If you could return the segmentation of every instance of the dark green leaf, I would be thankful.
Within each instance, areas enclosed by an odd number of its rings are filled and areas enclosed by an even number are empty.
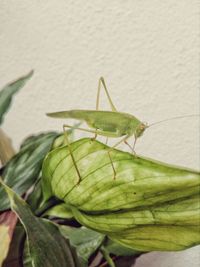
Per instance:
[[[29,252],[29,249],[27,239],[24,246],[23,257],[23,267],[32,267],[32,258]],[[79,260],[77,254],[76,256],[76,252],[74,248],[70,247],[71,251],[74,261],[75,267],[86,267],[85,265],[81,264]],[[58,224],[57,227],[59,227],[60,228]]]
[[[84,227],[79,228],[75,228],[63,226],[61,226],[60,229],[62,233],[63,233],[65,237],[69,238],[70,242],[70,244],[74,247],[75,247],[79,257],[81,258],[84,263],[87,263],[90,256],[94,253],[104,240],[105,236],[99,233]]]
[[[33,74],[33,70],[26,75],[7,85],[3,87],[1,91],[0,92],[0,124],[2,123],[4,114],[6,113],[11,103],[13,95],[19,91],[26,83],[31,77]]]
[[[3,173],[3,178],[4,182],[16,192],[20,195],[26,192],[26,190],[30,188],[30,186],[34,184],[41,170],[42,163],[45,156],[50,149],[52,144],[54,140],[57,136],[57,133],[51,132],[44,134],[40,134],[36,136],[29,137],[24,143],[21,147],[21,149],[9,162],[6,166]],[[2,187],[0,187],[0,200],[1,198],[0,207],[0,211],[4,210],[9,208],[9,201]]]
[[[72,214],[71,209],[69,209],[65,203],[60,203],[62,204],[59,204],[47,210],[44,215],[60,218],[69,219],[73,218],[73,212]]]
[[[32,258],[30,254],[27,240],[26,240],[24,245],[23,258],[23,267],[32,267]]]
[[[142,253],[140,252],[139,252],[130,248],[128,248],[124,246],[119,244],[120,243],[113,242],[113,241],[109,239],[104,246],[109,253],[112,254],[119,256],[125,256],[138,255]]]
[[[29,255],[30,253],[32,267],[75,267],[74,260],[69,246],[67,241],[61,234],[57,226],[51,222],[34,216],[26,202],[22,199],[12,190],[4,184],[3,185],[8,195],[10,201],[11,209],[16,213],[25,229],[27,235],[28,247]]]
[[[67,146],[55,149],[47,155],[43,165],[43,178],[42,178],[44,198],[46,200],[53,196],[65,202],[68,208],[70,208],[74,216],[81,224],[100,232],[107,234],[111,239],[123,245],[135,250],[144,251],[161,250],[168,251],[182,250],[196,245],[200,243],[200,233],[197,226],[199,226],[199,213],[200,209],[199,205],[200,173],[195,171],[176,167],[140,157],[135,157],[131,154],[114,149],[111,152],[109,147],[99,142],[84,138],[71,144],[71,148],[81,176],[81,182],[78,184],[79,177],[75,168]],[[114,179],[113,171],[108,152],[109,150],[116,172],[116,179]]]
[[[33,190],[28,196],[27,200],[26,200],[27,202],[30,206],[32,211],[36,211],[40,206],[40,203],[41,205],[43,199],[42,196],[41,179],[39,178],[36,182],[34,186]]]

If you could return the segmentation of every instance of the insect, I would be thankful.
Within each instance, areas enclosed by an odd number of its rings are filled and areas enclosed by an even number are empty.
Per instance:
[[[74,128],[85,132],[94,133],[94,137],[91,139],[95,140],[98,135],[109,137],[116,138],[122,137],[122,139],[115,144],[111,149],[115,148],[123,142],[131,148],[132,152],[136,155],[135,151],[135,147],[137,139],[142,136],[146,128],[164,121],[171,120],[169,119],[157,122],[150,125],[141,121],[133,115],[126,113],[118,112],[112,101],[107,88],[103,76],[99,80],[98,87],[96,103],[96,110],[75,110],[63,111],[52,113],[47,113],[47,116],[58,118],[69,118],[81,120],[86,122],[91,129],[87,129],[78,127]],[[100,91],[103,86],[109,102],[112,111],[105,111],[99,110]],[[79,178],[78,184],[81,180],[81,176],[72,152],[70,148],[69,140],[68,140],[66,128],[73,128],[75,127],[65,124],[64,123],[63,128],[64,132],[71,156]],[[115,180],[116,173],[109,150],[108,153],[112,167]],[[134,143],[132,148],[127,141],[131,136],[134,136]],[[181,116],[172,118],[173,119],[181,118],[186,116]],[[193,114],[188,116],[194,116]]]

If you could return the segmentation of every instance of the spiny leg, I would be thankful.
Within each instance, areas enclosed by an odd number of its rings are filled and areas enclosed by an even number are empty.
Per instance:
[[[72,152],[70,143],[69,141],[67,132],[65,128],[68,128],[66,125],[63,125],[63,128],[64,134],[68,147],[73,163],[79,178],[77,184],[78,185],[81,181],[81,177],[78,167],[74,158],[73,152]],[[74,128],[72,127],[71,127],[70,128]]]

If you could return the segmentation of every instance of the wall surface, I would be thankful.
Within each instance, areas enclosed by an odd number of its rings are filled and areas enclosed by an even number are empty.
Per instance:
[[[79,108],[90,109],[95,108],[95,102],[98,78],[104,76],[114,102],[119,110],[133,114],[143,121],[150,123],[175,116],[199,113],[199,1],[195,0],[167,1],[149,0],[89,0],[85,1],[79,0],[51,0],[47,1],[31,0],[0,0],[0,86],[26,73],[33,68],[35,73],[32,79],[16,98],[3,126],[4,130],[14,139],[14,144],[17,148],[21,141],[29,134],[49,130],[61,130],[63,121],[50,119],[45,116],[45,112]],[[137,145],[137,153],[167,162],[197,169],[199,168],[199,119],[194,117],[161,124],[149,129],[139,141]],[[138,262],[137,266],[168,267],[194,267],[199,266],[199,260],[197,247],[184,252],[174,253],[154,253],[143,256]],[[109,108],[106,98],[102,96],[101,108]]]

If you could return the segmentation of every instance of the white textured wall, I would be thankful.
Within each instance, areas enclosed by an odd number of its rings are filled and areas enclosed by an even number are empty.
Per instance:
[[[45,112],[76,108],[94,108],[98,78],[102,74],[106,80],[115,104],[119,110],[128,112],[149,123],[174,116],[199,113],[199,97],[198,93],[199,81],[199,0],[169,0],[165,1],[155,0],[89,0],[85,1],[79,0],[50,0],[46,1],[32,0],[0,0],[0,86],[34,68],[36,73],[32,79],[16,98],[11,110],[7,117],[3,127],[13,139],[16,147],[28,134],[51,129],[60,130],[63,122],[44,117]],[[198,169],[199,165],[198,118],[189,118],[164,124],[148,130],[138,143],[137,148],[138,153],[164,161]],[[164,253],[157,254],[156,262],[150,266],[159,267],[188,266],[194,267],[198,266],[198,253],[196,248],[182,253],[168,255]],[[145,255],[144,261],[138,267],[149,266],[148,259],[154,260],[154,254]],[[108,106],[104,97],[102,107]],[[189,264],[188,257],[192,257]]]

